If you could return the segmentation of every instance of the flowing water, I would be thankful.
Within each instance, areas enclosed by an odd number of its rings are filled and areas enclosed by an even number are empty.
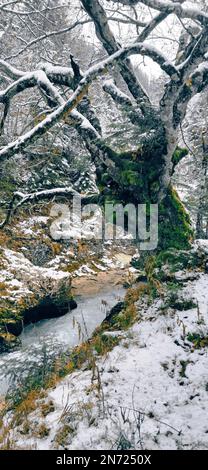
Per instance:
[[[9,388],[20,386],[24,379],[33,373],[34,369],[40,366],[44,363],[46,367],[51,361],[62,352],[74,347],[88,337],[90,337],[95,328],[101,323],[106,316],[107,312],[119,301],[124,298],[125,290],[123,287],[119,286],[112,288],[112,286],[94,295],[77,297],[76,300],[78,305],[76,309],[61,317],[48,320],[43,320],[25,327],[20,337],[21,341],[21,347],[16,351],[0,355],[0,395],[4,396]]]

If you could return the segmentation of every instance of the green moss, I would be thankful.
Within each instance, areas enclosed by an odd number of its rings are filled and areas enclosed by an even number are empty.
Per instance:
[[[108,174],[109,173],[104,172],[101,176],[100,186],[99,187],[104,189],[105,185],[109,184],[110,180],[110,178]]]
[[[165,198],[159,206],[159,248],[163,250],[170,248],[174,248],[179,250],[188,249],[190,248],[190,243],[193,236],[193,231],[191,225],[190,218],[178,196],[177,192],[171,187],[168,190],[167,196]]]
[[[130,186],[135,187],[138,189],[138,187],[140,187],[142,183],[142,181],[138,173],[129,169],[128,170],[122,171],[120,177],[121,175],[121,183],[123,186],[128,188],[130,184]]]
[[[127,203],[151,205],[149,203],[157,203],[160,189],[160,180],[164,165],[163,156],[166,150],[166,146],[163,135],[160,140],[155,142],[154,138],[145,146],[140,145],[137,152],[125,152],[117,153],[111,149],[106,147],[105,150],[109,157],[115,164],[116,182],[112,180],[106,169],[100,173],[98,178],[103,188],[106,186],[108,191],[108,197],[112,196],[112,199],[117,200],[125,205]],[[193,232],[191,228],[190,219],[176,191],[170,186],[167,191],[167,195],[159,205],[159,250],[163,250],[172,247],[176,249],[188,249],[190,246],[190,241],[193,236]],[[187,155],[187,149],[177,147],[173,155],[172,160],[174,166],[183,158]],[[146,222],[148,227],[149,220]],[[102,193],[105,194],[105,188]]]
[[[97,354],[101,355],[105,354],[110,351],[117,345],[119,344],[120,338],[118,337],[114,337],[109,335],[103,334],[97,334],[95,338],[93,340],[93,346]]]
[[[1,179],[1,186],[0,193],[1,193],[5,196],[9,196],[15,191],[16,187],[15,182],[10,179],[6,177],[2,178]]]
[[[178,297],[178,293],[176,292],[171,292],[165,303],[163,308],[164,310],[168,308],[169,307],[175,309],[179,311],[184,311],[192,309],[197,307],[196,303],[191,299],[186,299]]]
[[[174,152],[172,158],[173,167],[175,168],[175,167],[184,157],[188,155],[188,153],[189,153],[187,148],[181,148],[177,146],[177,147]]]
[[[135,305],[133,304],[126,306],[123,312],[124,313],[119,314],[114,324],[114,327],[123,330],[129,329],[135,322],[137,317],[137,310]]]
[[[187,361],[181,360],[180,362],[181,368],[179,372],[180,376],[184,378],[187,378],[186,373],[186,369],[189,363],[189,361]]]
[[[168,264],[172,273],[185,269],[194,269],[204,265],[204,256],[201,257],[197,251],[191,250],[176,250],[172,248],[160,252],[157,256],[156,260],[156,264],[157,268],[161,269],[164,264]]]
[[[201,348],[208,346],[208,336],[204,336],[203,334],[195,333],[189,333],[187,336],[187,340],[193,343],[194,348],[198,349]]]

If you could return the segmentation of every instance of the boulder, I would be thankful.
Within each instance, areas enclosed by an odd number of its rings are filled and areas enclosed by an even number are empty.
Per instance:
[[[18,337],[22,331],[23,325],[43,319],[63,315],[77,306],[71,294],[71,275],[67,272],[33,265],[25,256],[21,253],[6,249],[2,249],[0,253],[0,265],[1,269],[0,274],[0,352],[4,352],[19,345]]]
[[[113,318],[114,317],[120,313],[123,309],[125,305],[125,303],[121,301],[117,303],[110,311],[106,316],[106,317],[103,321],[102,323],[107,323],[105,322],[111,323]]]

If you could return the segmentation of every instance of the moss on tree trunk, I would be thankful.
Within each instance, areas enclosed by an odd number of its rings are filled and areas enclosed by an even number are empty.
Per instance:
[[[188,249],[190,246],[190,242],[193,237],[193,232],[191,226],[190,218],[183,205],[176,191],[170,186],[168,189],[167,194],[163,201],[159,205],[159,249],[163,250],[169,248],[184,249]]]
[[[161,177],[165,163],[164,156],[167,151],[167,147],[164,136],[161,134],[159,139],[152,138],[148,140],[148,145],[140,144],[136,152],[129,151],[118,153],[108,147],[105,150],[108,156],[115,165],[115,178],[112,177],[108,167],[104,165],[97,169],[98,185],[103,196],[104,202],[121,203],[125,205],[129,203],[138,204],[156,204],[159,199],[159,194],[161,187]],[[178,249],[188,249],[193,235],[189,216],[182,203],[176,191],[171,184],[167,190],[166,196],[159,204],[159,239],[158,250],[165,249],[170,247]],[[178,162],[187,154],[187,150],[177,147],[172,157],[173,169]]]

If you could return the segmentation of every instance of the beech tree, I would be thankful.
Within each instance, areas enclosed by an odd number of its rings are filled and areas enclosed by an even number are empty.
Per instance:
[[[195,95],[204,91],[208,84],[208,16],[202,3],[169,0],[81,0],[76,2],[66,2],[62,4],[63,8],[71,5],[77,8],[75,18],[64,30],[49,30],[44,34],[37,35],[32,44],[25,39],[23,47],[0,60],[0,73],[6,84],[0,93],[0,101],[2,105],[1,132],[3,131],[9,110],[12,106],[14,98],[30,89],[36,88],[41,97],[45,100],[47,111],[41,120],[16,139],[1,147],[0,152],[0,161],[6,160],[37,141],[58,123],[64,122],[68,126],[75,127],[79,136],[83,141],[96,167],[98,186],[101,192],[101,197],[126,202],[159,204],[159,224],[160,246],[187,247],[191,234],[189,218],[171,184],[171,179],[177,164],[188,152],[178,147],[180,130],[190,102]],[[97,38],[105,52],[104,58],[83,72],[77,59],[69,56],[67,64],[58,65],[47,62],[28,70],[20,69],[17,64],[17,57],[27,53],[33,46],[44,42],[51,35],[59,36],[75,28],[88,23],[94,25]],[[102,138],[102,126],[90,100],[90,91],[94,88],[97,77],[103,77],[103,90],[128,118],[129,125],[133,125],[137,132],[138,145],[135,151],[116,151]],[[155,104],[138,78],[132,59],[139,56],[150,59],[158,65],[165,76],[163,92],[159,104]],[[173,60],[164,55],[162,41],[160,48],[152,45],[151,38],[154,31],[170,17],[177,19],[182,27],[178,29],[178,52]],[[113,25],[128,24],[135,26],[136,36],[122,44],[115,33]],[[9,9],[11,17],[21,14],[25,16],[25,1],[3,1],[0,5],[0,10],[5,11]],[[55,2],[43,2],[42,15],[51,14]],[[115,79],[119,73],[125,86],[125,91],[119,87],[119,80]]]

